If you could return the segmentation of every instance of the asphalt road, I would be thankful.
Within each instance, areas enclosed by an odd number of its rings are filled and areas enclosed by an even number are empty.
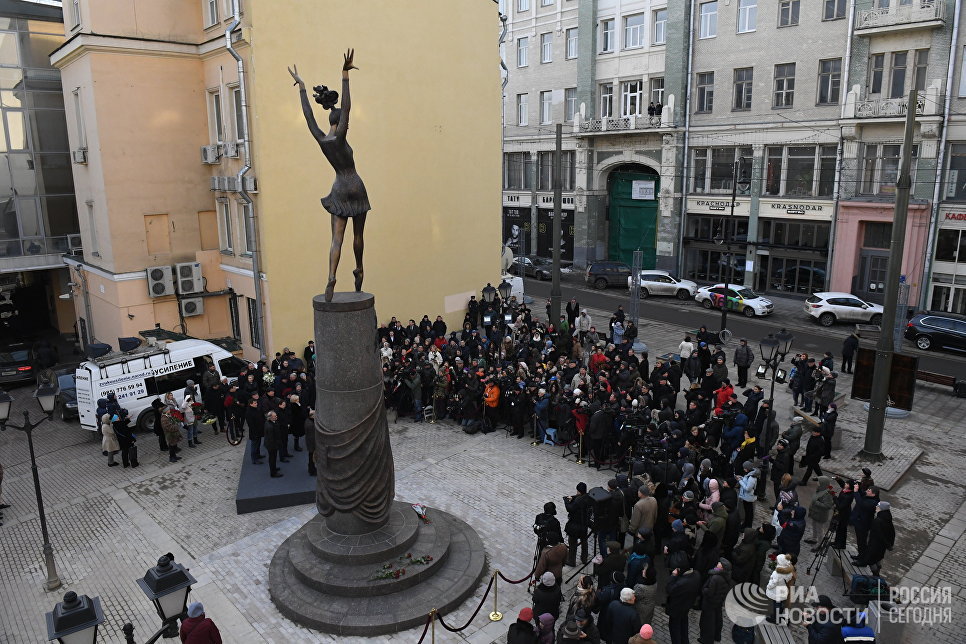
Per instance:
[[[784,310],[766,318],[747,319],[742,315],[729,312],[727,325],[736,338],[745,337],[756,352],[758,340],[784,327],[795,335],[794,349],[819,355],[826,350],[832,351],[838,366],[841,361],[842,341],[854,327],[842,324],[827,329],[809,321],[804,314],[798,315],[788,312],[789,307],[785,305]],[[695,330],[703,324],[713,331],[720,329],[721,310],[707,310],[696,303],[665,297],[653,297],[641,302],[640,310],[640,336],[646,343],[648,323],[665,323]],[[617,306],[623,304],[626,312],[628,308],[628,291],[616,288],[600,291],[584,288],[568,281],[562,281],[562,307],[572,297],[576,297],[581,306],[610,311],[616,310]],[[966,357],[950,353],[922,352],[906,343],[904,352],[919,358],[919,369],[966,379]],[[542,313],[545,300],[550,297],[550,282],[525,279],[525,294],[536,299],[531,308]],[[862,346],[873,346],[863,340]]]

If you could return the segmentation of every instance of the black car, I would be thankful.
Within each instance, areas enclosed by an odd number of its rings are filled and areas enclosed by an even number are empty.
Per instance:
[[[55,371],[56,381],[58,391],[57,396],[57,403],[60,408],[60,413],[61,419],[65,421],[78,419],[79,417],[76,388],[75,373],[75,369],[59,369]]]
[[[514,274],[534,278],[538,280],[550,280],[552,275],[552,270],[553,262],[549,259],[533,256],[523,256],[515,258],[508,271]]]
[[[945,348],[961,351],[966,351],[966,316],[951,313],[926,311],[915,315],[906,326],[905,338],[914,342],[919,349],[926,350]]]
[[[16,343],[0,347],[0,383],[15,383],[34,382],[37,369],[34,353],[30,345],[23,343]]]
[[[627,288],[627,280],[631,275],[632,271],[630,266],[622,262],[616,261],[598,261],[588,265],[585,276],[585,282],[594,288],[600,290],[616,286]]]

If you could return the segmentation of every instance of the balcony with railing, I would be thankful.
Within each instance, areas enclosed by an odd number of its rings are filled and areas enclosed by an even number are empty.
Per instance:
[[[0,239],[0,272],[63,267],[64,263],[63,258],[64,254],[75,255],[82,255],[80,235],[76,234],[48,237],[29,237],[17,239]]]
[[[858,11],[856,17],[855,30],[858,35],[871,35],[878,33],[908,30],[940,28],[945,24],[945,0],[892,0],[887,7],[879,7]]]
[[[856,85],[847,93],[844,111],[844,118],[849,119],[899,119],[905,117],[909,108],[908,95],[897,98],[875,97],[864,97],[860,85]],[[940,90],[940,84],[938,81],[918,94],[915,109],[918,116],[938,116],[942,114],[944,98]]]
[[[662,128],[674,127],[673,119],[675,96],[670,94],[666,98],[666,103],[662,107],[661,113],[651,116],[646,114],[585,119],[580,111],[575,115],[573,129],[575,136],[590,136],[617,133],[634,133],[652,131]]]

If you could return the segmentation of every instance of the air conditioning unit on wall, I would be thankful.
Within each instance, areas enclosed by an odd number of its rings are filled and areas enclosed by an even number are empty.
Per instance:
[[[204,289],[201,266],[199,262],[187,262],[175,264],[176,276],[179,294],[190,294],[202,292]]]
[[[183,317],[188,317],[202,315],[204,312],[204,298],[198,297],[191,298],[185,298],[180,301],[181,310]]]
[[[219,149],[219,145],[207,145],[201,147],[201,153],[202,163],[207,164],[216,164],[220,162]]]
[[[146,272],[149,296],[154,298],[173,295],[175,292],[172,266],[156,266],[145,268]]]

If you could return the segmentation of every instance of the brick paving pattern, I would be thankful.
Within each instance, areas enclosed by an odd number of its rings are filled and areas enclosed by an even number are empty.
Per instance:
[[[169,464],[150,435],[139,440],[141,466],[135,469],[107,468],[98,443],[77,426],[53,420],[35,429],[34,438],[55,556],[64,588],[49,594],[42,590],[45,573],[25,436],[11,429],[0,435],[0,457],[6,469],[2,501],[11,504],[0,532],[0,643],[46,641],[44,615],[66,590],[101,597],[107,618],[101,641],[121,642],[120,625],[131,620],[141,642],[159,626],[154,610],[134,582],[164,552],[173,552],[200,581],[192,591],[220,626],[226,642],[335,642],[335,638],[301,628],[282,617],[268,598],[267,567],[278,544],[315,514],[313,505],[235,516],[234,493],[243,451],[209,432],[202,433],[203,446],[184,450],[181,463]],[[397,498],[450,511],[470,523],[484,540],[491,568],[517,579],[531,570],[534,544],[531,521],[544,503],[571,493],[577,480],[600,486],[613,476],[561,458],[562,450],[505,437],[505,432],[468,436],[451,423],[417,424],[401,419],[390,427],[397,472]],[[916,396],[916,409],[910,418],[887,420],[886,449],[908,446],[924,453],[884,497],[892,503],[899,543],[884,561],[883,576],[907,584],[943,584],[952,587],[954,623],[906,628],[905,641],[961,642],[958,626],[966,617],[961,571],[966,567],[966,480],[957,475],[966,456],[966,438],[960,420],[966,412],[966,401],[952,397],[947,388],[921,384]],[[471,625],[457,636],[436,628],[437,641],[484,643],[504,641],[506,629],[529,599],[525,584],[514,586],[499,582],[499,606],[505,620],[490,624],[492,595]],[[674,350],[688,327],[654,323],[641,326],[652,357]],[[838,427],[861,438],[867,415],[855,401],[842,408]],[[446,616],[447,624],[462,625],[476,608],[486,583],[458,610]],[[841,582],[823,569],[816,576],[816,586],[842,604]],[[861,464],[851,461],[852,440],[847,439],[834,467],[855,475]],[[421,627],[397,635],[372,638],[343,638],[339,641],[416,641]],[[790,414],[790,394],[781,386],[775,390],[783,430]],[[667,642],[666,617],[659,607],[654,617],[657,640]],[[14,390],[15,414],[28,403],[28,390]],[[799,564],[799,583],[808,583],[805,570],[812,558],[806,551]],[[851,377],[842,375],[838,392],[849,390]],[[758,504],[758,519],[769,517],[765,504]],[[609,312],[591,311],[596,321],[607,319]],[[807,504],[812,488],[804,488],[801,495]],[[795,630],[796,640],[805,642],[804,630]],[[841,341],[835,337],[830,348],[836,353]],[[806,345],[793,350],[825,350]],[[883,465],[876,475],[888,479]],[[691,632],[696,637],[697,614]]]

